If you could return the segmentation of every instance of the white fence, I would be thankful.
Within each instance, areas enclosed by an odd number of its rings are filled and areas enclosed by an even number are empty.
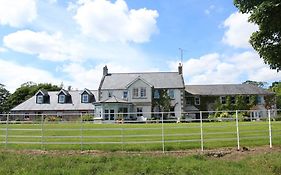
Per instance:
[[[180,150],[194,148],[198,148],[202,151],[207,148],[228,147],[232,147],[236,146],[239,151],[243,146],[268,145],[271,149],[274,144],[281,145],[281,113],[279,110],[257,111],[240,111],[205,111],[184,113],[180,116],[174,116],[174,113],[148,113],[144,115],[139,113],[131,113],[103,114],[109,117],[105,120],[102,118],[96,118],[90,114],[67,114],[63,115],[51,114],[38,114],[34,115],[20,114],[1,114],[0,117],[1,122],[0,127],[0,147],[15,149],[19,148],[36,149],[77,149],[86,150],[90,149],[101,150],[117,150],[132,151],[159,150],[164,151]],[[149,119],[142,116],[150,116]],[[111,114],[113,118],[109,118]]]

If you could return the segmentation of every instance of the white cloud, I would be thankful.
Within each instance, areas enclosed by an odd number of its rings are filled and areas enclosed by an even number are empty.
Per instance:
[[[254,31],[258,30],[258,26],[252,23],[249,23],[248,20],[249,15],[247,14],[243,14],[236,12],[232,14],[224,21],[224,27],[227,28],[227,29],[224,34],[222,41],[227,44],[234,47],[239,48],[249,48],[251,47],[249,41],[251,35]]]
[[[48,82],[59,85],[61,81],[48,72],[47,71],[36,68],[31,67],[22,65],[12,62],[0,59],[0,71],[1,69],[0,80],[1,84],[4,84],[8,90],[12,92],[22,84],[26,82],[31,81],[37,83],[44,83]]]
[[[8,50],[2,47],[0,47],[0,53],[6,52]]]
[[[77,14],[73,17],[80,26],[82,31],[84,35],[90,36],[104,42],[109,41],[122,41],[120,42],[132,41],[138,43],[146,42],[150,40],[151,35],[157,31],[156,20],[158,16],[158,12],[155,10],[151,10],[144,8],[136,10],[134,9],[129,10],[127,5],[124,0],[116,0],[115,4],[106,0],[88,0],[84,1],[78,1]],[[72,10],[76,7],[71,3],[68,10]]]
[[[0,24],[3,25],[9,25],[13,27],[19,27],[24,25],[24,24],[32,22],[37,16],[36,0],[0,0]]]
[[[36,32],[28,30],[19,31],[10,34],[4,37],[3,41],[5,46],[15,51],[30,54],[38,55],[39,58],[46,60],[56,61],[73,60],[78,60],[82,58],[83,48],[78,42],[73,41],[65,40],[60,33],[55,34],[51,35],[45,32]]]
[[[185,84],[203,84],[236,83],[241,83],[241,81],[251,80],[256,81],[262,81],[269,82],[281,79],[281,74],[276,72],[275,70],[271,70],[268,66],[264,64],[261,58],[259,58],[258,54],[250,51],[246,51],[241,53],[230,56],[221,55],[217,53],[208,54],[196,59],[196,58],[189,59],[183,63],[183,68],[185,80]],[[170,70],[177,70],[177,62],[170,62]]]

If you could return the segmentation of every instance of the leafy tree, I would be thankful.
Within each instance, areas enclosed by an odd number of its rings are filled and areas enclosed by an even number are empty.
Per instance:
[[[0,84],[0,113],[2,113],[7,112],[9,108],[7,102],[8,99],[10,95],[9,91],[6,89],[5,90],[5,86],[2,84]]]
[[[61,89],[61,88],[56,85],[53,85],[49,83],[42,83],[38,84],[31,82],[27,82],[23,84],[8,98],[8,102],[10,109],[16,106],[21,103],[30,98],[38,92],[38,90],[43,89],[49,91],[57,91]]]
[[[251,84],[257,86],[261,88],[265,88],[265,87],[267,84],[267,82],[261,82],[249,80],[246,81],[241,84]]]
[[[250,42],[253,47],[259,54],[266,64],[269,64],[270,68],[279,71],[281,70],[281,11],[281,0],[234,0],[234,5],[243,13],[250,13],[249,21],[254,23],[259,26],[259,30],[253,33],[250,39]]]
[[[279,110],[281,107],[281,82],[274,82],[273,81],[272,86],[269,87],[269,90],[276,93],[276,105]]]
[[[157,99],[153,99],[153,108],[155,107],[159,107],[160,111],[165,112],[170,112],[171,104],[171,100],[168,94],[167,90],[159,90],[159,98]],[[167,118],[167,114],[165,114],[164,117],[165,120]]]

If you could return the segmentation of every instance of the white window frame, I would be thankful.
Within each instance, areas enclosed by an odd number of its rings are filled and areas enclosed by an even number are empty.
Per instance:
[[[160,93],[158,89],[155,89],[154,92],[154,97],[155,99],[159,99],[160,97]]]
[[[123,92],[123,99],[127,99],[128,97],[128,91],[126,90],[124,91]],[[125,94],[126,94],[126,95],[125,96]]]
[[[39,104],[43,104],[44,100],[44,99],[43,95],[38,95],[37,98],[37,103]]]
[[[170,98],[171,99],[175,99],[175,94],[174,89],[170,89],[168,90],[168,94]]]
[[[194,104],[196,105],[200,105],[200,97],[199,96],[195,96],[194,99]]]
[[[221,104],[226,104],[226,96],[220,96],[220,102]],[[224,103],[222,102],[224,101]],[[224,100],[223,99],[224,97]]]
[[[89,95],[87,94],[82,94],[82,103],[89,103]]]
[[[146,98],[146,88],[145,87],[141,87],[140,90],[140,97],[142,98]]]
[[[259,105],[263,104],[263,96],[257,96],[257,104]]]
[[[137,88],[133,88],[133,98],[138,98],[139,96],[139,89]]]
[[[62,94],[57,97],[59,98],[58,101],[60,103],[65,103],[65,100],[66,96]]]
[[[138,117],[143,116],[143,107],[138,107],[136,108],[137,114]]]

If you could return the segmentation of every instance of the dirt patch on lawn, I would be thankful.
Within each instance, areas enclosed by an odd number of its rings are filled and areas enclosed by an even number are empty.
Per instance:
[[[237,160],[243,159],[249,156],[256,155],[272,153],[277,152],[281,152],[281,146],[274,146],[273,148],[269,148],[269,146],[261,146],[257,147],[243,147],[239,150],[236,148],[227,148],[211,149],[202,151],[198,149],[183,150],[177,151],[167,151],[163,153],[162,151],[158,151],[136,152],[128,152],[120,151],[112,152],[108,152],[93,150],[87,150],[83,151],[73,150],[62,151],[58,150],[51,150],[47,151],[39,150],[0,150],[0,154],[5,152],[18,154],[37,155],[63,156],[68,156],[75,155],[73,156],[81,155],[104,156],[161,156],[173,156],[177,157],[192,156],[197,155],[204,156],[211,159]]]

